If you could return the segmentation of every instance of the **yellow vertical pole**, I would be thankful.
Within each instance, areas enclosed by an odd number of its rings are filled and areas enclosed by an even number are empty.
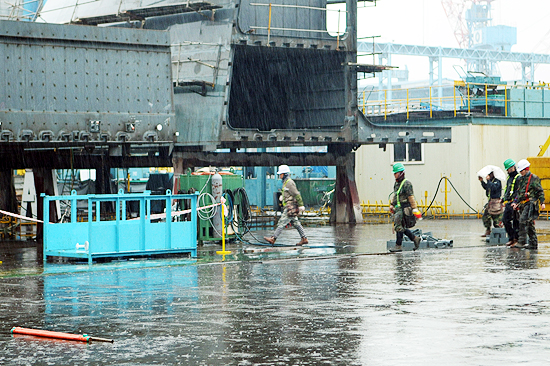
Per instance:
[[[268,32],[267,45],[269,48],[270,44],[270,37],[271,21],[272,9],[272,5],[270,2],[269,7],[268,25]]]
[[[430,118],[432,118],[432,88],[430,85],[429,90],[429,96],[430,112]]]
[[[467,90],[468,104],[468,115],[470,112],[470,94],[469,83],[467,83],[466,86],[467,86]]]
[[[230,251],[226,251],[225,246],[225,220],[224,205],[225,201],[222,197],[221,204],[222,226],[222,250],[220,251],[216,251],[217,255],[218,254],[224,255],[224,260],[225,258],[225,254],[229,254],[232,252]]]
[[[363,113],[364,115],[366,110],[365,107],[365,102],[366,104],[365,97],[365,91],[363,91]]]
[[[447,215],[447,219],[449,217],[448,214],[448,196],[447,183],[447,179],[445,179],[445,190],[444,194],[445,204],[445,214]]]
[[[406,100],[406,105],[407,121],[409,118],[409,89],[407,89],[406,95],[407,101]]]

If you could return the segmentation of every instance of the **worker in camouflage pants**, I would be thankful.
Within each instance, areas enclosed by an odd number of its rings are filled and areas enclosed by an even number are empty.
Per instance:
[[[267,242],[273,245],[287,224],[291,224],[298,232],[301,238],[300,242],[297,243],[298,246],[308,244],[308,240],[301,224],[298,218],[298,216],[304,213],[305,209],[302,197],[296,186],[295,182],[290,177],[290,168],[286,165],[281,165],[278,169],[277,173],[283,182],[282,193],[281,198],[284,209],[278,222],[277,227],[273,235],[269,237],[263,237]]]
[[[409,228],[414,226],[415,218],[422,218],[421,212],[418,210],[414,195],[412,183],[405,178],[405,166],[401,163],[393,163],[393,172],[395,180],[393,198],[390,205],[390,211],[393,215],[394,229],[396,233],[396,243],[395,247],[390,249],[391,252],[402,252],[402,242],[405,234],[414,243],[414,250],[417,250],[421,241],[420,237],[413,234]],[[409,220],[405,216],[405,210],[409,211]],[[407,221],[412,220],[412,226],[408,226]]]
[[[502,185],[499,179],[496,179],[493,172],[490,172],[486,177],[486,183],[483,179],[483,177],[478,177],[483,189],[485,190],[488,198],[488,202],[485,207],[482,217],[482,222],[486,230],[482,237],[490,237],[492,225],[496,228],[500,226],[502,219],[503,213],[502,200],[501,202]]]
[[[518,242],[512,246],[518,248],[538,249],[538,242],[534,220],[538,218],[539,214],[539,202],[541,211],[545,209],[544,199],[545,200],[543,187],[542,189],[540,178],[534,174],[530,172],[529,168],[530,164],[527,160],[523,159],[517,163],[517,168],[522,176],[518,183],[517,194],[512,205],[514,209],[519,210],[519,235]],[[529,237],[529,244],[527,247],[527,237]]]

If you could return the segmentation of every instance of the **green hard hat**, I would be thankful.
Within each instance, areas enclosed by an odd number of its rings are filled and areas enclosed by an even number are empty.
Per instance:
[[[405,168],[403,164],[401,163],[394,163],[393,166],[393,173],[395,173],[400,172],[405,170]]]
[[[504,162],[504,166],[506,170],[512,167],[516,164],[513,159],[508,159]]]

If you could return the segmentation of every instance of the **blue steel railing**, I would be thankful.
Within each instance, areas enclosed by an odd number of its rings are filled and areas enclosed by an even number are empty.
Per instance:
[[[55,256],[87,259],[91,265],[93,258],[106,257],[122,257],[177,253],[188,253],[195,258],[197,254],[197,194],[182,194],[172,195],[169,189],[165,195],[151,195],[150,191],[139,193],[126,194],[121,190],[116,194],[88,195],[79,195],[73,190],[70,196],[48,196],[42,194],[44,201],[44,218],[50,218],[50,201],[69,201],[70,212],[68,222],[52,223],[44,222],[44,251],[43,258],[45,263],[48,256]],[[185,203],[189,210],[184,214],[173,215],[171,209],[173,200]],[[101,205],[114,205],[115,218],[107,220],[101,214]],[[158,219],[159,214],[152,214],[151,204],[163,203],[166,208],[166,217]],[[79,202],[86,203],[87,213],[82,221],[77,220],[77,207]],[[137,207],[137,217],[133,218],[128,206]]]

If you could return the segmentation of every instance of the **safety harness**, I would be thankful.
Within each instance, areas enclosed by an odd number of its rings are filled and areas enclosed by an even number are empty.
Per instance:
[[[520,203],[524,203],[529,202],[529,194],[528,192],[531,179],[533,174],[530,174],[528,180],[526,187],[526,189],[524,195],[525,199]]]
[[[401,203],[399,199],[399,195],[404,183],[407,179],[403,179],[403,180],[400,185],[396,193],[397,201],[396,207],[400,207],[401,205]]]
[[[515,175],[512,182],[509,193],[510,197],[512,197],[515,189],[514,189],[516,181],[519,175],[519,173]],[[505,202],[510,202],[508,201],[504,201],[505,205],[507,203]]]

